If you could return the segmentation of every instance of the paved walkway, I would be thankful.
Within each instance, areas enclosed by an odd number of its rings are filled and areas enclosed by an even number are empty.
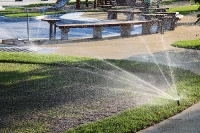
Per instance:
[[[198,103],[191,107],[185,110],[177,115],[174,116],[160,123],[143,130],[137,133],[200,133],[200,102],[198,102]]]

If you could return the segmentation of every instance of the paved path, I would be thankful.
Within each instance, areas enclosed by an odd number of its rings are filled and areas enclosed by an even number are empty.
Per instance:
[[[174,116],[160,123],[143,130],[137,133],[200,133],[200,102],[198,102],[198,103],[191,107],[185,110],[177,115]]]

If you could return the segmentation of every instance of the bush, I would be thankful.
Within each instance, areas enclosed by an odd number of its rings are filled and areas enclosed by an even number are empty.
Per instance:
[[[200,4],[200,0],[194,0],[196,4],[200,5],[198,4]]]

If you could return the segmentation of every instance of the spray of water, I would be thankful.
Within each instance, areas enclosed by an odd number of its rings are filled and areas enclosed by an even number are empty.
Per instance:
[[[178,97],[178,93],[177,88],[175,83],[175,79],[173,69],[169,66],[171,66],[171,60],[169,54],[166,49],[165,45],[162,44],[164,44],[164,40],[163,36],[160,36],[160,38],[162,42],[163,43],[161,43],[163,48],[166,52],[165,51],[165,56],[166,56],[169,67],[172,80],[173,84],[173,88],[172,91],[174,92],[172,92],[175,97]]]
[[[175,85],[175,81],[174,77],[173,70],[170,66],[171,66],[171,62],[168,52],[164,52],[166,53],[167,62],[169,67],[171,78],[172,78],[173,86],[171,86],[162,70],[159,65],[156,59],[150,50],[148,46],[149,45],[146,45],[147,42],[140,36],[141,39],[144,45],[148,51],[152,58],[154,63],[156,64],[159,70],[163,76],[165,80],[173,92],[173,94],[172,94],[174,98],[173,98],[174,100],[178,99],[179,95],[178,97],[177,89]],[[165,45],[162,45],[164,44],[164,40],[162,35],[160,35],[160,40],[161,38],[162,43],[161,42],[163,50],[166,51]]]
[[[128,86],[129,89],[125,88],[121,88],[117,91],[123,91],[135,93],[144,95],[161,96],[163,97],[161,98],[172,99],[176,99],[176,98],[161,90],[135,75],[127,71],[122,69],[115,65],[94,55],[91,56],[96,57],[102,61],[102,63],[104,63],[108,65],[114,69],[112,70],[117,70],[115,71],[107,71],[92,65],[85,62],[82,63],[85,64],[93,68],[95,70],[93,71],[78,67],[76,67],[76,68],[86,72],[98,75],[114,81],[124,85]],[[171,87],[171,86],[161,69],[158,64],[155,58],[153,58],[154,60],[155,63],[158,67],[163,76],[169,87]],[[148,47],[146,44],[146,42],[141,38],[143,41],[143,43],[146,47],[149,52],[150,53],[151,53]],[[34,52],[34,50],[38,50],[38,48],[31,45],[31,48]],[[121,72],[117,74],[116,71],[120,71]],[[36,30],[39,31],[39,29]],[[87,53],[89,53],[88,50]],[[152,56],[152,57],[154,56],[151,54]],[[38,38],[38,33],[37,36]],[[86,52],[85,50],[84,52]],[[113,88],[112,90],[114,90]],[[39,26],[40,28],[40,25]],[[141,91],[142,90],[144,91]]]
[[[109,71],[104,70],[95,66],[89,64],[85,62],[81,62],[86,65],[87,65],[95,70],[93,71],[87,70],[82,68],[78,68],[80,69],[87,72],[103,76],[103,77],[111,79],[114,81],[118,82],[122,84],[129,85],[129,87],[132,89],[130,90],[126,89],[128,88],[121,88],[120,91],[132,91],[132,93],[134,93],[146,95],[152,95],[157,96],[162,95],[162,98],[169,99],[175,99],[175,98],[165,92],[154,86],[144,80],[133,74],[109,62],[105,60],[101,59],[102,63],[104,63],[110,66],[113,70],[117,70],[117,71]],[[119,72],[120,70],[120,73],[117,74],[116,72],[118,71]],[[115,88],[114,90],[119,90]],[[149,93],[146,93],[147,92]]]

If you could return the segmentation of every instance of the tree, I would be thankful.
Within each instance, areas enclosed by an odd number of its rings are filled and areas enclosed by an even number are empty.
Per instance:
[[[199,4],[200,2],[200,0],[194,0],[196,4]]]
[[[199,6],[198,9],[199,12],[200,10],[200,5],[199,7],[200,1],[200,0],[194,0],[195,4]],[[198,18],[196,22],[195,23],[196,25],[199,21],[200,23],[200,14],[198,14],[197,17]]]

